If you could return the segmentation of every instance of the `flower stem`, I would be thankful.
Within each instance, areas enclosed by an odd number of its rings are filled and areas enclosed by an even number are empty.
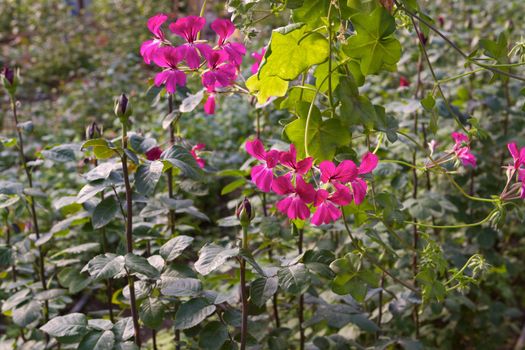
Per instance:
[[[23,135],[19,127],[19,124],[15,97],[11,95],[11,106],[18,138],[18,146],[20,162],[26,174],[29,188],[33,188],[32,174],[27,164],[24,149]],[[45,273],[44,254],[42,246],[38,245],[38,251],[39,255],[38,259],[39,269],[39,276],[42,287],[43,290],[47,290],[47,285]],[[40,233],[37,215],[36,213],[35,200],[33,196],[29,195],[30,201],[30,212],[37,241],[40,237]],[[44,302],[44,320],[46,323],[49,319],[49,305],[47,299]],[[46,334],[46,344],[49,339]]]
[[[126,221],[125,228],[127,253],[133,253],[133,246],[132,227],[133,223],[132,200],[132,192],[127,165],[127,156],[125,152],[123,152],[121,158],[125,188],[126,200]],[[134,279],[129,273],[128,276],[128,282],[130,294],[130,303],[134,329],[135,343],[140,349],[141,344],[140,331],[136,301]],[[123,122],[122,141],[122,146],[123,150],[127,150],[127,127],[126,122]]]
[[[303,326],[304,320],[304,294],[299,295],[298,316],[299,325],[300,339],[300,350],[304,350],[305,346],[305,334]],[[303,253],[303,241],[304,237],[303,230],[295,228],[297,227],[293,223],[293,228],[298,231],[298,241],[297,246],[299,255]]]
[[[245,259],[241,257],[239,261],[240,263],[240,277],[241,299],[242,316],[241,327],[241,331],[240,350],[245,350],[246,346],[248,331],[248,304],[246,284],[246,263]],[[242,248],[247,251],[248,249],[248,228],[245,224],[242,227]]]

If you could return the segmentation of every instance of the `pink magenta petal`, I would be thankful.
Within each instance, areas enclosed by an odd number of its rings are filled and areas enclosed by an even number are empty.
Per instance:
[[[307,206],[305,202],[301,199],[297,197],[293,197],[288,208],[287,215],[290,219],[299,219],[303,220],[307,219],[310,215],[310,211]]]
[[[367,152],[363,157],[361,163],[359,167],[358,174],[366,174],[371,172],[377,167],[378,163],[378,157],[374,154],[370,152]]]
[[[204,27],[205,23],[205,18],[201,17],[193,16],[189,16],[187,17],[180,18],[174,23],[170,24],[169,28],[173,33],[178,35],[182,37],[189,43],[193,43],[196,39],[198,32]]]
[[[318,190],[317,190],[314,202],[314,206],[320,206],[323,202],[324,204],[325,200],[329,197],[329,192],[324,189],[320,189]]]
[[[330,197],[330,201],[342,206],[348,205],[352,200],[353,198],[352,193],[351,193],[349,188],[344,185],[340,184],[335,184],[336,190]]]
[[[507,147],[511,155],[514,160],[518,159],[520,156],[518,148],[516,144],[517,143],[512,142],[512,143],[507,144]]]
[[[279,211],[286,215],[290,206],[292,202],[292,198],[291,197],[287,197],[277,202],[276,206]]]
[[[223,46],[225,51],[228,53],[230,61],[234,63],[236,66],[240,66],[242,63],[243,56],[245,55],[246,51],[246,49],[244,45],[240,43],[228,43]]]
[[[303,175],[307,173],[312,167],[313,163],[313,159],[312,157],[308,157],[298,162],[296,166],[296,172],[301,175]]]
[[[140,53],[144,60],[145,64],[150,64],[156,52],[160,47],[160,41],[159,41],[155,39],[153,40],[148,40],[142,43],[141,47],[140,48]]]
[[[459,144],[464,142],[468,144],[469,140],[468,136],[462,133],[454,132],[452,134],[451,132],[451,136],[454,140],[456,144]]]
[[[274,168],[279,162],[279,160],[280,152],[276,150],[269,150],[266,154],[265,159],[268,167],[270,168]]]
[[[301,199],[302,200],[307,203],[311,203],[313,202],[315,198],[316,192],[312,184],[306,183],[301,176],[297,176],[296,179],[296,189],[295,191]]]
[[[258,139],[253,139],[255,140],[250,140],[246,142],[245,147],[246,150],[248,154],[249,154],[255,158],[261,160],[265,160],[266,154],[263,143]]]
[[[148,19],[147,26],[151,33],[152,33],[158,38],[163,38],[164,36],[160,28],[164,22],[168,19],[168,16],[164,14],[160,13]]]
[[[207,99],[204,105],[204,109],[205,113],[209,115],[213,115],[215,112],[216,103],[214,94],[210,94]]]
[[[286,175],[275,178],[272,184],[272,190],[278,194],[281,195],[286,195],[294,192],[294,189],[289,175]]]
[[[216,32],[219,37],[219,45],[223,45],[221,44],[226,40],[233,34],[235,30],[235,26],[234,25],[230,20],[226,19],[216,19],[211,25],[212,30]]]
[[[321,173],[321,180],[324,184],[325,183],[329,182],[333,175],[335,171],[335,166],[333,162],[326,160],[321,162],[319,166]]]
[[[358,173],[358,172],[357,168],[354,162],[350,160],[343,160],[336,168],[334,174],[332,175],[332,179],[335,180],[339,181],[342,183],[346,183],[350,181],[356,177]]]
[[[263,165],[257,165],[252,168],[251,173],[251,177],[256,186],[264,192],[268,192],[271,190],[273,181],[274,179],[272,170]]]
[[[359,178],[356,178],[355,180],[351,182],[352,190],[355,203],[356,204],[358,205],[362,203],[366,195],[367,189],[367,185],[365,181]]]

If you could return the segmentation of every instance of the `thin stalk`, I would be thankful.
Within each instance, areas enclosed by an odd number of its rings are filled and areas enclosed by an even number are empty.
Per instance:
[[[15,97],[11,95],[11,106],[18,138],[18,146],[20,162],[26,174],[29,188],[33,188],[32,174],[27,164],[25,156],[23,136],[19,126],[19,124]],[[38,257],[39,271],[39,276],[42,287],[43,290],[47,290],[47,284],[45,274],[44,254],[42,246],[38,246],[39,258]],[[37,215],[35,205],[35,200],[33,196],[29,196],[30,200],[30,212],[35,233],[37,240],[40,238],[40,233]],[[44,320],[46,323],[49,319],[49,305],[47,300],[44,301]],[[48,337],[46,334],[46,344],[48,341]]]
[[[415,226],[422,227],[430,228],[443,229],[456,229],[470,227],[474,227],[479,226],[489,221],[494,213],[498,210],[496,209],[492,211],[491,211],[487,217],[478,222],[465,224],[451,225],[435,225],[416,222],[405,221],[406,224],[417,225]]]
[[[4,218],[4,224],[6,228],[6,232],[7,236],[6,239],[6,243],[8,247],[11,247],[11,232],[8,221],[8,214],[6,214],[6,215]],[[12,278],[13,282],[17,282],[17,272],[15,263],[13,258],[13,262],[11,268],[12,274]]]
[[[300,339],[300,350],[304,350],[305,346],[305,333],[303,325],[304,319],[304,294],[299,295],[298,316],[299,325]],[[302,228],[296,231],[298,231],[298,244],[297,242],[298,251],[299,255],[303,253],[303,241],[304,237]]]
[[[246,346],[248,331],[248,299],[246,285],[246,260],[241,257],[239,261],[240,265],[240,277],[241,299],[242,314],[241,329],[241,337],[240,350],[245,350]],[[248,250],[248,228],[245,224],[242,227],[242,247],[244,250]]]
[[[155,329],[151,329],[152,333],[152,340],[153,350],[157,350],[157,333]],[[151,256],[151,245],[149,240],[148,239],[146,246],[146,251],[147,257]]]
[[[331,19],[332,1],[330,1],[330,4],[328,10],[328,37],[329,35],[328,41],[329,45],[328,68],[328,98],[330,107],[332,111],[333,114],[335,111],[334,103],[332,93],[332,24]]]
[[[132,200],[132,192],[127,165],[127,156],[124,151],[121,158],[125,188],[126,200],[126,222],[125,229],[127,253],[133,253],[133,246],[132,227],[133,223]],[[134,278],[128,272],[128,282],[130,294],[130,303],[134,329],[135,343],[140,349],[141,344],[140,331],[137,308],[135,291]],[[127,127],[126,122],[123,122],[122,149],[127,149]]]

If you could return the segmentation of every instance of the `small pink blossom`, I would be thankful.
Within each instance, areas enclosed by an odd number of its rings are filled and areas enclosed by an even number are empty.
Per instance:
[[[297,161],[297,153],[294,144],[290,144],[289,152],[280,152],[280,160],[281,164],[290,169],[291,169],[294,174],[304,175],[311,169],[313,161],[313,157],[308,157],[302,160]]]
[[[215,114],[216,102],[215,92],[210,92],[209,91],[208,96],[204,105],[204,110],[206,114],[211,115]]]
[[[218,37],[218,44],[219,48],[224,49],[228,56],[230,61],[238,67],[241,65],[243,57],[246,53],[246,49],[244,45],[240,43],[232,42],[227,41],[235,31],[235,26],[230,20],[226,19],[217,19],[211,24],[211,28],[217,33]]]
[[[165,68],[162,72],[157,73],[154,80],[156,86],[166,85],[166,91],[171,94],[175,93],[177,86],[185,86],[186,82],[186,75],[178,69],[178,65],[183,58],[183,52],[178,48],[166,46],[158,49],[153,57],[153,62],[160,67]]]
[[[150,64],[154,55],[158,48],[160,48],[165,39],[164,33],[161,29],[162,24],[166,21],[168,17],[164,14],[161,13],[154,16],[149,19],[147,23],[148,28],[154,36],[153,40],[148,40],[142,43],[140,50],[140,53],[144,60],[145,64]]]
[[[312,203],[315,198],[315,188],[310,184],[305,182],[301,176],[296,176],[296,186],[294,187],[291,181],[291,174],[287,174],[277,178],[273,181],[272,188],[277,194],[287,196],[277,203],[277,209],[281,212],[288,216],[289,219],[299,219],[304,220],[310,217],[310,210],[307,204]]]
[[[200,31],[206,23],[205,18],[194,16],[190,16],[186,17],[180,18],[175,22],[170,24],[169,28],[173,33],[182,37],[186,40],[186,43],[178,47],[182,50],[184,58],[191,69],[197,69],[200,65],[200,57],[205,55],[205,54],[212,49],[207,44],[195,42]]]
[[[199,157],[197,153],[197,151],[199,151],[204,149],[206,145],[202,143],[200,143],[194,146],[193,146],[190,152],[193,157],[201,169],[205,167],[205,160]]]
[[[457,132],[453,132],[451,135],[455,142],[453,149],[454,153],[464,166],[470,166],[474,168],[476,167],[477,160],[475,156],[471,153],[470,148],[470,141],[467,135]]]
[[[339,219],[342,214],[338,206],[343,206],[349,204],[352,200],[352,196],[348,188],[341,184],[335,184],[336,191],[331,195],[326,189],[321,189],[317,191],[314,203],[316,210],[311,220],[314,225],[328,224]]]
[[[326,183],[330,182],[331,183],[337,182],[342,183],[348,183],[358,175],[358,171],[357,167],[353,161],[349,160],[343,160],[340,164],[336,166],[333,162],[326,160],[321,162],[319,166],[321,173],[321,182]]]
[[[512,168],[517,170],[518,169],[523,165],[525,165],[525,147],[519,149],[516,143],[512,142],[507,145],[507,147],[513,159],[513,163]]]
[[[251,178],[255,185],[264,192],[269,192],[272,188],[272,184],[274,179],[273,168],[278,164],[280,152],[276,150],[265,151],[263,143],[258,139],[254,139],[253,141],[247,141],[245,147],[248,154],[264,163],[253,167],[252,166],[251,174]]]
[[[236,69],[233,65],[228,63],[228,56],[226,52],[221,50],[214,50],[206,53],[206,57],[208,64],[208,68],[202,75],[202,82],[205,87],[214,87],[212,86],[226,87],[232,85],[236,77]]]
[[[254,74],[258,73],[259,67],[266,52],[266,48],[264,47],[262,48],[261,48],[260,52],[253,52],[251,55],[253,59],[254,57],[254,62],[251,67],[251,73]]]
[[[145,152],[146,158],[151,161],[159,160],[161,155],[163,151],[160,147],[156,146],[152,147],[152,148]]]

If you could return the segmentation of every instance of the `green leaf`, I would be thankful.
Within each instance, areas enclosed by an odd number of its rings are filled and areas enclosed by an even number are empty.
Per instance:
[[[108,185],[104,182],[100,182],[102,183],[92,184],[86,184],[79,192],[77,196],[77,203],[81,203],[80,204],[84,203],[96,195],[104,190],[107,186]]]
[[[114,196],[110,196],[101,201],[95,208],[93,212],[92,220],[92,224],[94,229],[98,229],[103,227],[107,225],[115,216],[118,210],[118,205],[116,200]]]
[[[206,299],[202,298],[196,298],[182,304],[177,311],[175,318],[175,329],[179,329],[181,330],[191,328],[199,324],[216,310],[215,305],[210,305]]]
[[[278,275],[279,283],[283,289],[290,293],[295,294],[300,294],[304,292],[308,289],[309,285],[310,279],[309,273],[304,264],[299,263],[294,265],[282,268],[278,271]]]
[[[264,305],[268,299],[272,297],[277,291],[279,282],[277,277],[269,277],[267,278],[263,277],[255,280],[251,283],[250,290],[250,294],[251,302],[260,307]]]
[[[54,337],[66,337],[80,336],[86,334],[88,331],[88,324],[87,319],[85,315],[80,313],[73,313],[63,316],[59,316],[52,319],[40,328],[44,332]]]
[[[395,70],[395,66],[401,57],[401,45],[397,39],[392,36],[396,28],[394,17],[387,12],[383,7],[378,7],[369,14],[362,12],[358,13],[352,17],[352,23],[356,31],[355,35],[349,38],[343,49],[351,58],[360,59],[360,65],[362,73],[366,75],[378,73],[381,69]]]
[[[116,322],[112,329],[118,341],[124,341],[129,339],[133,337],[134,335],[134,330],[132,317],[125,317]]]
[[[189,236],[181,235],[171,239],[162,246],[159,251],[160,255],[168,262],[172,261],[179,257],[186,248],[193,242],[194,238]]]
[[[181,170],[184,176],[191,178],[195,180],[200,180],[204,174],[202,170],[197,163],[189,151],[183,147],[178,145],[173,145],[168,150],[164,151],[161,157],[164,168],[163,170],[165,171],[171,167],[175,167]]]
[[[335,156],[337,147],[347,145],[350,141],[350,135],[347,129],[343,127],[339,119],[334,118],[322,120],[321,114],[319,110],[316,106],[312,106],[308,127],[308,155],[314,157],[316,162],[324,160],[331,159]],[[297,108],[300,118],[286,125],[284,130],[289,139],[293,142],[297,149],[298,157],[305,157],[305,132],[310,104],[302,103]]]
[[[197,296],[202,290],[202,285],[199,279],[191,278],[167,278],[165,279],[163,275],[162,277],[161,292],[163,295],[170,296],[180,297]]]
[[[218,321],[211,321],[203,328],[199,334],[199,349],[210,350],[219,350],[228,338],[228,330],[225,325]]]
[[[246,182],[246,180],[245,178],[241,178],[234,181],[225,186],[221,191],[221,195],[225,195],[230,193],[234,191],[240,187],[244,186]]]
[[[102,332],[98,331],[91,332],[86,335],[82,340],[79,345],[77,349],[80,350],[112,350],[114,346],[115,342],[115,336],[113,332],[107,330]]]
[[[76,157],[75,156],[75,149],[78,149],[78,145],[72,144],[63,144],[65,145],[60,145],[53,148],[49,150],[44,150],[40,152],[44,157],[48,159],[56,162],[63,163],[70,161],[75,161]]]
[[[4,268],[4,269],[12,265],[12,252],[11,248],[3,244],[1,245],[0,246],[0,267]]]
[[[58,273],[58,279],[61,285],[69,289],[69,294],[75,294],[79,292],[88,286],[92,279],[79,271],[78,269],[71,267],[67,267],[63,269]]]
[[[96,280],[112,278],[117,275],[121,273],[124,267],[125,260],[124,256],[117,255],[110,253],[105,254],[96,256],[87,263],[82,270],[82,272],[86,271]]]
[[[213,244],[206,244],[199,252],[199,258],[194,266],[198,273],[202,275],[206,275],[213,271],[224,264],[227,260],[233,257],[238,256],[239,252],[239,248],[226,248]]]
[[[150,264],[146,258],[136,255],[132,253],[127,253],[125,257],[125,267],[131,272],[139,273],[144,275],[152,279],[157,279],[160,277],[160,273],[155,267]]]
[[[246,86],[250,92],[254,93],[257,97],[258,103],[262,105],[272,96],[277,97],[284,96],[288,90],[289,82],[280,78],[276,76],[266,76],[252,75],[246,82]]]
[[[145,195],[149,195],[152,194],[162,174],[163,169],[164,165],[161,161],[154,161],[148,164],[141,164],[138,168],[135,175],[135,185],[138,192]]]
[[[39,320],[41,317],[41,307],[40,303],[34,300],[32,300],[27,303],[17,307],[13,310],[12,314],[13,322],[17,325],[21,327],[26,327],[34,322]]]
[[[192,111],[200,104],[203,99],[204,95],[204,88],[196,93],[192,95],[193,94],[190,94],[186,97],[185,97],[179,107],[179,112],[182,113],[187,113]]]
[[[139,313],[140,318],[144,323],[148,327],[152,329],[159,329],[164,321],[165,307],[159,299],[155,298],[148,297],[142,301],[140,306]]]
[[[347,76],[341,79],[340,83],[335,92],[335,95],[339,100],[341,104],[340,112],[342,121],[347,125],[351,126],[358,125],[362,125],[369,129],[373,128],[377,118],[375,109],[368,97],[360,95],[354,80],[352,77]]]

